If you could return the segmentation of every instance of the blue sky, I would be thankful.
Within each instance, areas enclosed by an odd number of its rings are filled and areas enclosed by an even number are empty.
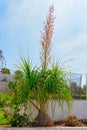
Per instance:
[[[16,61],[18,58],[18,54],[20,46],[25,50],[29,50],[30,57],[32,60],[32,64],[34,65],[39,64],[40,60],[39,61],[40,41],[40,31],[43,31],[44,22],[50,5],[54,5],[54,16],[56,17],[55,22],[55,28],[52,43],[52,51],[53,57],[56,57],[61,55],[61,53],[64,57],[64,60],[70,59],[74,58],[74,60],[70,61],[67,63],[70,71],[70,69],[72,70],[83,74],[83,73],[87,72],[87,0],[0,0],[0,48],[3,52],[6,60],[7,62],[7,67],[14,71],[15,67]]]

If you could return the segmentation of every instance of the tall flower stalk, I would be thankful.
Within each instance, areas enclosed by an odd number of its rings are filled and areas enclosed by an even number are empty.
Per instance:
[[[53,14],[54,10],[54,7],[52,6],[49,7],[49,12],[46,18],[46,22],[44,24],[44,28],[43,29],[44,31],[45,32],[41,33],[41,42],[40,40],[41,45],[40,58],[42,66],[42,68],[47,69],[48,66],[51,60],[51,51],[52,39],[54,28],[54,20],[55,18]]]

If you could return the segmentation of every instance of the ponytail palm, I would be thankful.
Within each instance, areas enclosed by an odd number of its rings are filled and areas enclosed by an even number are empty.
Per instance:
[[[46,109],[46,107],[45,107],[49,100],[57,100],[60,106],[62,107],[64,101],[65,102],[69,103],[71,97],[68,86],[67,82],[65,82],[67,75],[66,71],[57,64],[53,64],[51,68],[49,69],[44,69],[32,68],[30,63],[29,58],[27,60],[26,58],[21,56],[21,62],[19,68],[23,73],[23,75],[22,77],[24,81],[22,82],[22,86],[20,90],[21,92],[21,97],[25,99],[21,100],[24,102],[26,101],[30,101],[36,108],[39,112],[38,115],[35,120],[38,122],[38,125],[47,125],[48,122],[51,122],[50,126],[51,125],[53,125],[53,122],[47,114]],[[34,104],[33,100],[37,100],[36,101],[39,105],[39,107]],[[43,115],[45,116],[46,120],[44,118],[44,122],[42,119],[43,119]],[[21,86],[20,83],[19,86]]]
[[[52,6],[49,7],[49,12],[46,18],[45,26],[44,27],[44,31],[41,36],[41,42],[40,40],[41,46],[40,56],[41,62],[41,69],[37,68],[38,67],[32,68],[29,58],[29,56],[27,59],[23,56],[20,57],[21,61],[19,68],[19,70],[23,72],[23,75],[20,81],[18,81],[19,91],[19,97],[21,97],[21,103],[23,103],[29,101],[35,106],[38,111],[38,114],[36,118],[35,117],[36,124],[42,126],[40,125],[50,126],[54,124],[53,120],[48,116],[46,109],[46,107],[45,107],[49,100],[57,100],[60,106],[62,107],[63,102],[65,102],[69,103],[70,99],[71,101],[71,96],[69,91],[67,82],[65,82],[65,80],[67,76],[67,74],[65,70],[58,65],[60,64],[53,64],[50,68],[48,67],[51,60],[51,54],[52,38],[54,30],[54,21],[55,17],[53,15],[54,7]],[[37,100],[36,101],[39,105],[39,107],[34,104],[33,100]],[[20,82],[22,79],[22,83]]]

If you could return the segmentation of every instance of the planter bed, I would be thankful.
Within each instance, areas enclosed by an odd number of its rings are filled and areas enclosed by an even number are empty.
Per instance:
[[[18,128],[17,127],[15,128],[0,128],[0,130],[22,130],[20,129],[25,130],[83,130],[81,129],[87,130],[87,127],[35,127],[31,128],[33,127],[29,128],[24,127],[20,128],[22,127]]]

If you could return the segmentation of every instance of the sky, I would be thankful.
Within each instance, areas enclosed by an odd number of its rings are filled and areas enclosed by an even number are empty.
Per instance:
[[[69,70],[83,74],[87,72],[87,0],[0,0],[0,48],[2,51],[7,63],[7,67],[12,70],[15,70],[15,66],[19,57],[19,52],[20,48],[21,48],[27,52],[28,50],[33,65],[36,65],[40,63],[40,50],[41,46],[40,44],[41,32],[43,32],[44,22],[48,13],[49,7],[49,6],[54,5],[54,16],[57,18],[55,19],[54,32],[52,42],[52,57],[56,59],[57,57],[62,55],[64,60],[70,60],[67,64]]]

